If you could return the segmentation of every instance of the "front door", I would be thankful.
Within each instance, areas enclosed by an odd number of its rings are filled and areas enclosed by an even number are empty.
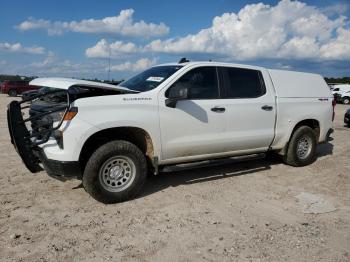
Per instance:
[[[221,103],[217,72],[217,68],[213,66],[208,66],[204,67],[199,67],[192,69],[181,76],[165,93],[159,95],[159,102],[160,125],[162,145],[162,159],[167,160],[181,157],[189,157],[221,152],[221,149],[225,142],[222,136],[225,131],[225,112],[221,110]],[[170,92],[177,92],[185,87],[188,91],[188,99],[178,101],[174,109],[165,105],[165,101]]]

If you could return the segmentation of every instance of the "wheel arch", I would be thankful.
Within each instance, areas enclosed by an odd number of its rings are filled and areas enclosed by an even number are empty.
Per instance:
[[[317,140],[318,141],[320,133],[320,122],[318,120],[314,119],[305,119],[300,121],[294,126],[294,127],[290,135],[289,140],[295,131],[296,130],[301,126],[307,126],[311,128],[315,131]]]
[[[303,126],[307,126],[311,128],[315,131],[316,137],[316,141],[319,141],[320,131],[320,121],[316,119],[311,118],[309,119],[305,119],[301,120],[295,124],[288,137],[287,143],[284,146],[280,152],[281,152],[283,156],[285,154],[289,144],[291,138],[294,133],[299,127]]]
[[[281,141],[285,141],[281,145],[281,147],[275,147],[276,152],[277,152],[282,155],[284,155],[285,154],[289,144],[289,142],[292,137],[294,133],[299,127],[303,126],[307,126],[311,128],[315,131],[316,137],[316,141],[319,141],[320,135],[320,121],[314,118],[308,118],[297,121],[293,126],[293,128],[291,127]]]
[[[143,129],[138,127],[130,126],[125,126],[123,127],[116,127],[103,129],[96,132],[89,136],[85,141],[80,152],[79,157],[79,162],[83,171],[84,171],[87,162],[90,157],[95,150],[102,145],[110,141],[115,140],[124,140],[134,144],[145,154],[148,163],[153,164],[154,152],[154,144],[152,139],[149,133]]]

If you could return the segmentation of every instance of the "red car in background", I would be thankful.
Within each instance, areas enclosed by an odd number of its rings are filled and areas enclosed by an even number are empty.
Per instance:
[[[29,83],[28,81],[18,80],[15,81],[9,80],[6,81],[4,81],[1,85],[1,93],[7,94],[10,96],[16,96],[23,93],[23,92],[31,90],[36,90],[41,87],[29,85]]]

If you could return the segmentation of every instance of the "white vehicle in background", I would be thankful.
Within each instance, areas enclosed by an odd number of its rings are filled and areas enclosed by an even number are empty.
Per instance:
[[[344,104],[350,104],[350,91],[346,91],[348,92],[344,92],[339,95],[337,95],[335,96],[336,100]]]
[[[334,85],[332,90],[332,94],[339,93],[347,92],[350,91],[350,84],[336,84],[338,85]]]
[[[48,87],[46,94],[39,94],[26,101],[12,101],[9,106],[8,117],[11,140],[24,163],[30,171],[37,172],[44,168],[49,175],[62,180],[75,177],[83,180],[84,189],[96,199],[105,203],[113,203],[127,200],[133,197],[141,190],[149,172],[156,174],[165,166],[198,161],[259,153],[276,152],[282,155],[285,163],[294,166],[303,166],[312,163],[316,158],[316,147],[318,143],[326,142],[331,134],[334,111],[333,96],[321,75],[268,69],[254,66],[213,62],[185,62],[155,66],[116,86],[96,82],[59,78],[41,78],[33,80],[30,84]],[[29,117],[23,116],[24,111],[29,107]]]
[[[346,104],[350,104],[350,84],[339,84],[335,86],[334,87],[332,91],[332,95],[333,94],[337,102],[340,102]]]

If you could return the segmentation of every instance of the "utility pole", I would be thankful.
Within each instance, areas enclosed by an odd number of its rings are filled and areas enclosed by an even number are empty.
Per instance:
[[[110,72],[111,58],[111,48],[109,44],[109,50],[108,65],[108,81],[110,81]]]

